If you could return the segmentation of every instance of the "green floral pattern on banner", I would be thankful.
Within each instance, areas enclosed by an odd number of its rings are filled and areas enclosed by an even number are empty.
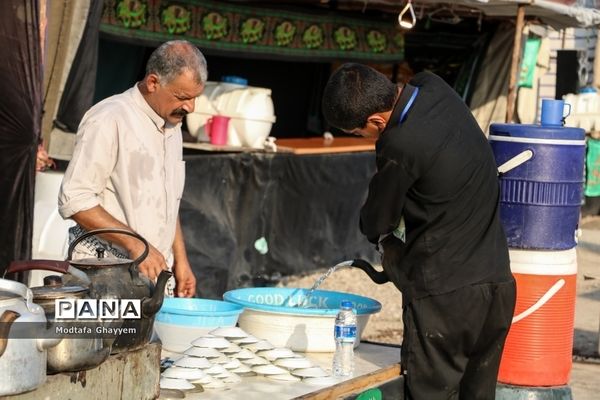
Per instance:
[[[394,19],[387,21],[370,20],[327,14],[302,13],[208,0],[106,0],[100,28],[103,33],[151,43],[166,41],[175,37],[184,38],[196,44],[202,49],[210,49],[240,53],[268,55],[273,58],[306,58],[312,60],[335,59],[359,59],[384,62],[396,62],[404,59],[404,38]]]
[[[203,31],[206,36],[207,40],[218,40],[228,35],[228,18],[216,12],[212,12],[205,15],[202,19],[202,25]]]
[[[248,44],[253,43],[259,42],[262,38],[264,34],[265,24],[261,19],[253,18],[249,18],[243,22],[240,30],[243,42]]]
[[[129,28],[134,29],[146,24],[147,4],[145,0],[122,0],[117,3],[116,10],[117,16],[118,18],[125,28]]]
[[[167,30],[171,34],[183,34],[190,30],[191,26],[191,12],[185,8],[178,5],[171,5],[162,10],[161,16],[161,20],[162,24]]]
[[[288,21],[284,21],[278,25],[275,30],[275,42],[277,46],[287,46],[293,41],[296,31],[296,26],[292,22]]]

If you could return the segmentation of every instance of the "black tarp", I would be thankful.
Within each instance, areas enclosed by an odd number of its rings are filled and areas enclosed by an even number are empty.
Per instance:
[[[283,276],[311,272],[318,268],[328,267],[347,259],[362,258],[379,263],[379,257],[372,245],[363,237],[358,228],[359,210],[366,197],[369,181],[375,170],[374,152],[316,155],[272,154],[258,153],[186,155],[186,185],[180,209],[180,214],[188,255],[198,281],[199,296],[205,298],[219,298],[224,291],[233,288],[273,284]],[[269,251],[263,255],[255,248],[255,242],[262,237],[266,239]]]
[[[76,132],[80,121],[87,110],[93,105],[98,57],[99,27],[103,9],[103,0],[92,0],[90,6],[85,28],[70,70],[60,102],[56,118],[54,122],[61,130],[68,132]]]
[[[26,259],[30,257],[33,219],[34,182],[37,147],[41,124],[42,100],[42,72],[38,6],[38,0],[10,0],[2,3],[2,11],[0,15],[0,73],[2,77],[0,106],[0,276],[9,262],[15,259]]]

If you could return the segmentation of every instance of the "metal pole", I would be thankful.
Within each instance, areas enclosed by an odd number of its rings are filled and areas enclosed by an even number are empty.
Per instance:
[[[512,62],[510,71],[507,103],[506,118],[505,122],[508,123],[512,122],[514,114],[515,105],[517,90],[517,80],[521,49],[522,39],[522,33],[524,24],[525,10],[525,5],[522,4],[518,5],[515,35],[512,58]]]

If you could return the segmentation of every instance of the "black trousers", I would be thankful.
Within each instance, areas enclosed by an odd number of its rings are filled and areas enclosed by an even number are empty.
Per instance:
[[[446,294],[431,296],[414,300],[403,307],[404,332],[401,363],[405,381],[405,400],[440,400],[444,399],[477,400],[494,400],[495,390],[500,360],[505,341],[513,315],[516,297],[515,281],[501,283],[487,283],[471,285]]]

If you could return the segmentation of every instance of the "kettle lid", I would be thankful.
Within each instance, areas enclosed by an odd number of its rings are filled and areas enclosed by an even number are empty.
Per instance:
[[[31,290],[33,294],[34,300],[46,300],[68,298],[81,298],[90,291],[89,289],[82,286],[72,285],[64,285],[60,276],[52,275],[44,278],[44,286],[32,287]]]

